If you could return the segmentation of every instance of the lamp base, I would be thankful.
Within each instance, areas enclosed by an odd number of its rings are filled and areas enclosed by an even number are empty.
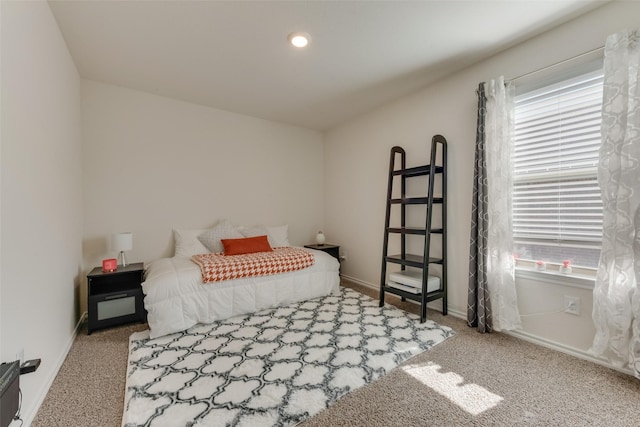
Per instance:
[[[124,251],[120,251],[119,256],[122,260],[122,264],[121,262],[122,267],[126,267],[126,260]]]

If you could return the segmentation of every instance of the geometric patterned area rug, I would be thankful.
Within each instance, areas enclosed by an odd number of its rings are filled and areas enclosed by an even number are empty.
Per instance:
[[[205,325],[197,325],[183,332],[149,340],[148,330],[131,335],[123,419],[123,426],[292,426],[324,409],[346,394],[378,378],[409,358],[431,348],[454,334],[453,330],[430,321],[420,323],[418,316],[400,310],[388,304],[380,308],[377,301],[350,289],[342,288],[338,294],[236,317]]]

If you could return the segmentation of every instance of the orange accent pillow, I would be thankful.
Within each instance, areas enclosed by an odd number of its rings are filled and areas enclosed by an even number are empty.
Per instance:
[[[269,252],[273,250],[269,244],[267,235],[265,235],[252,237],[232,239],[220,239],[224,247],[224,255],[236,255],[260,252]]]

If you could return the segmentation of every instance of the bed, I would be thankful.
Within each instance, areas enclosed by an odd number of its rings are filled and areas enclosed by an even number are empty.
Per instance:
[[[176,242],[176,256],[169,258],[164,258],[151,262],[146,266],[145,279],[142,286],[145,295],[144,302],[147,312],[151,338],[185,330],[199,323],[209,323],[238,315],[251,313],[264,309],[324,296],[337,291],[339,286],[339,263],[335,258],[324,252],[310,249],[305,249],[313,254],[313,265],[299,270],[276,274],[242,278],[204,283],[201,268],[191,258],[199,253],[207,253],[216,252],[199,245],[193,240],[193,236],[199,236],[201,241],[204,232],[214,236],[211,241],[217,242],[225,233],[197,230],[193,230],[189,232],[174,230],[174,235]],[[269,235],[269,242],[279,246],[288,242],[288,238],[278,240],[274,230],[267,228]],[[264,229],[245,231],[243,235],[261,233]]]

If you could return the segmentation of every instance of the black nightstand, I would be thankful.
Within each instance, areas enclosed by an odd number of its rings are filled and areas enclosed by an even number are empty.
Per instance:
[[[88,289],[88,334],[98,329],[138,321],[142,322],[146,321],[146,314],[143,303],[143,294],[141,285],[143,281],[144,271],[144,263],[133,263],[125,267],[119,266],[115,272],[103,272],[101,267],[96,267],[87,275]]]
[[[307,248],[324,251],[335,258],[340,262],[339,251],[340,246],[329,244],[324,244],[320,245],[316,244],[312,244],[310,245],[306,245],[303,247]]]
[[[310,245],[306,245],[303,247],[307,248],[323,251],[327,253],[337,259],[340,264],[340,257],[339,252],[340,246],[336,245],[328,244],[321,244],[323,245],[316,244],[312,244]]]

